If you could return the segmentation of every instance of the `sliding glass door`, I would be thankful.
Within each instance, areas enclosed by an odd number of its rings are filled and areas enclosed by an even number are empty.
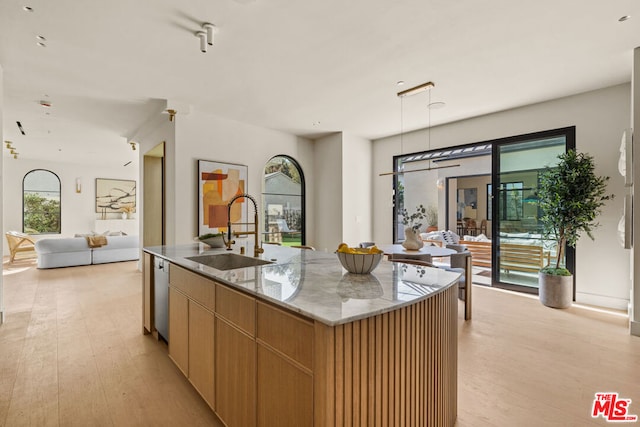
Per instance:
[[[555,256],[556,250],[553,240],[546,239],[543,234],[537,192],[540,173],[548,166],[552,166],[558,162],[557,156],[567,150],[575,147],[575,128],[571,127],[498,140],[493,143],[492,183],[487,190],[490,194],[491,200],[493,248],[492,261],[492,285],[537,294],[538,280],[538,271],[548,263]],[[573,265],[573,251],[567,251],[567,265]]]

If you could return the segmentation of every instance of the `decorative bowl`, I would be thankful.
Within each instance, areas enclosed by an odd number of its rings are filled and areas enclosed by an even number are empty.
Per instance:
[[[372,254],[366,253],[351,253],[337,252],[338,258],[343,266],[348,272],[356,274],[368,274],[376,268],[384,255],[383,253]]]
[[[203,239],[199,239],[199,241],[206,244],[212,248],[220,248],[224,247],[224,242],[223,237],[224,236],[220,235],[219,236],[211,237]]]

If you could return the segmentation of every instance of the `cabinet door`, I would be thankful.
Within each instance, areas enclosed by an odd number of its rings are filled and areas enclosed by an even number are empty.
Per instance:
[[[220,318],[216,318],[216,344],[215,348],[216,358],[216,375],[215,379],[216,413],[227,426],[256,426],[256,342],[244,333],[229,324]]]
[[[153,256],[145,252],[143,255],[143,288],[142,286],[143,300],[142,308],[143,312],[143,334],[149,334],[152,330],[152,323],[153,315],[152,304],[153,298],[152,291],[153,275],[152,277],[153,269]]]
[[[267,426],[296,427],[313,426],[313,383],[310,371],[297,366],[277,353],[262,345],[258,345],[258,358],[257,371],[258,427]]]
[[[214,315],[199,304],[191,300],[189,302],[189,354],[188,352],[189,379],[212,409],[215,409],[214,400]]]
[[[189,302],[186,296],[170,286],[169,291],[169,335],[171,338],[169,344],[169,356],[183,373],[188,377],[189,372],[188,355],[189,351],[188,347],[189,341]]]

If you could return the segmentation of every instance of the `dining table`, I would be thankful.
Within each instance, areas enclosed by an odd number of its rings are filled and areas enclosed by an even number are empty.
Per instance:
[[[427,254],[433,257],[446,257],[451,255],[457,252],[456,250],[438,246],[429,245],[425,245],[418,250],[408,250],[404,248],[401,244],[388,244],[378,246],[378,248],[384,252],[384,254],[388,256],[394,254],[403,254],[418,255]]]

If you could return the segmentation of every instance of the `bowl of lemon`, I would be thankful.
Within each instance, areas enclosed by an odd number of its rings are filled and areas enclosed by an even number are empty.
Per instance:
[[[356,274],[367,274],[371,272],[376,268],[383,257],[383,252],[375,246],[364,248],[354,248],[350,247],[345,243],[341,243],[337,249],[336,253],[342,265],[348,272]]]

